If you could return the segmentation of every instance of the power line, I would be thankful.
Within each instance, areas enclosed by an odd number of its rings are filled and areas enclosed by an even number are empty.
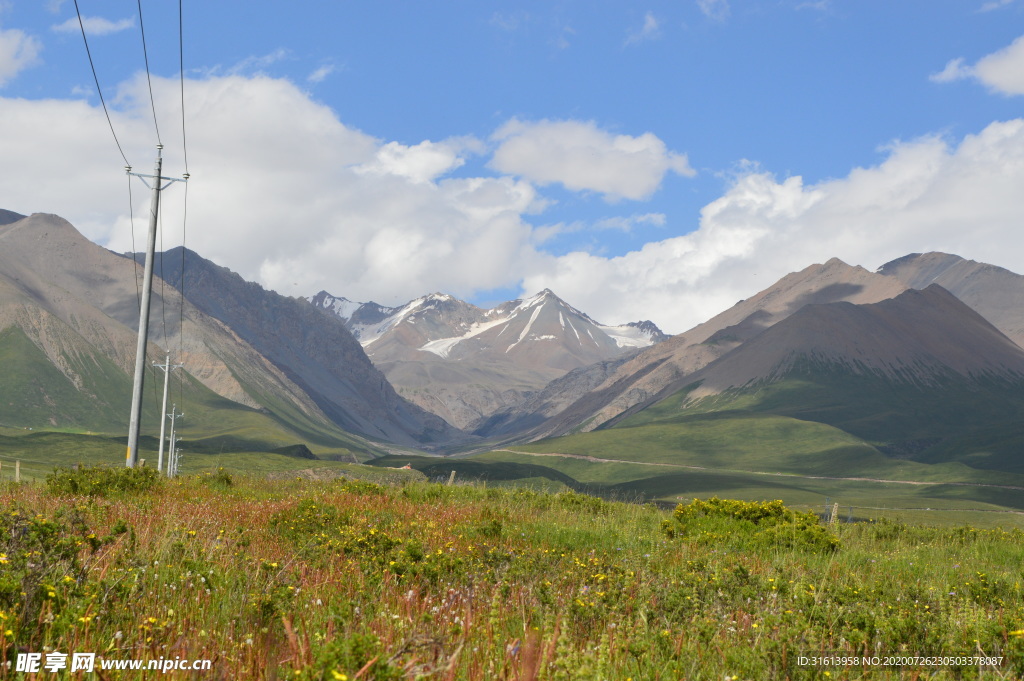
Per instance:
[[[185,174],[188,175],[188,166],[187,147],[185,125],[185,115],[184,78],[183,53],[183,27],[182,0],[179,1],[179,71],[182,111],[182,135],[184,158]]]
[[[143,18],[141,0],[137,0],[143,49],[145,66],[153,116],[154,125],[156,132],[157,140],[158,144],[162,144],[157,118],[150,73]]]
[[[138,267],[136,257],[136,250],[134,228],[134,219],[133,200],[131,186],[131,174],[126,174],[128,182],[128,190],[130,218],[132,249],[131,255],[133,263],[133,278],[135,282],[137,294],[137,306],[141,310],[141,293],[138,274]]]
[[[83,22],[77,0],[74,0],[74,2],[83,40],[94,79],[102,106],[111,131],[112,135],[126,166],[130,167],[131,165],[126,157],[115,132],[102,92],[87,40]]]
[[[184,189],[182,227],[182,242],[179,290],[180,294],[179,309],[179,343],[178,362],[183,361],[184,341],[185,272],[186,256],[188,188],[189,184],[186,180]],[[183,1],[179,0],[178,5],[179,13],[179,74],[182,122],[182,135],[183,153],[185,170],[184,177],[189,179],[188,164],[185,107],[183,43]],[[179,402],[184,403],[183,394],[184,372],[178,373]]]

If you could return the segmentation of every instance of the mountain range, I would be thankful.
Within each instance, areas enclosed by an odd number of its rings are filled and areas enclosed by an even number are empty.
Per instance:
[[[172,281],[155,280],[148,359],[159,363],[170,350],[186,367],[182,399],[193,403],[188,423],[197,427],[205,421],[211,432],[237,420],[222,411],[246,412],[246,432],[273,433],[285,442],[303,440],[361,449],[373,446],[361,438],[416,445],[461,437],[461,433],[435,416],[403,401],[393,390],[340,322],[333,322],[301,300],[281,297],[188,253],[177,251],[156,259]],[[128,411],[138,314],[140,268],[133,259],[114,254],[88,241],[65,220],[45,213],[26,217],[8,213],[0,230],[0,356],[7,360],[0,402],[0,423],[117,432]],[[147,422],[159,424],[156,399],[146,399]],[[192,283],[194,305],[174,288]],[[162,376],[148,370],[147,384],[151,392]]]
[[[623,414],[636,412],[668,392],[701,378],[696,374],[715,361],[723,366],[738,362],[753,350],[739,350],[756,339],[761,341],[751,346],[762,352],[779,344],[794,351],[799,344],[793,334],[786,337],[767,333],[772,327],[810,305],[848,304],[862,306],[894,298],[911,288],[929,286],[941,275],[950,292],[957,293],[981,305],[990,323],[1015,344],[1024,341],[1021,329],[1021,306],[1013,304],[1013,292],[1024,292],[1024,278],[1006,270],[943,254],[913,254],[882,266],[876,273],[835,259],[783,277],[779,282],[688,331],[644,351],[625,362],[593,366],[554,382],[545,389],[545,401],[525,403],[494,420],[492,429],[478,431],[481,435],[496,436],[518,433],[529,428],[529,440],[591,430],[617,422]],[[860,332],[852,319],[847,319],[848,329],[834,323],[830,328],[833,344],[842,345],[842,339]],[[973,310],[965,302],[960,312]],[[761,364],[772,364],[766,357]]]
[[[280,296],[181,247],[158,255],[149,361],[160,362],[168,351],[183,363],[176,394],[194,436],[253,450],[295,442],[310,443],[321,451],[375,456],[393,445],[445,452],[627,429],[635,446],[671,431],[683,452],[694,423],[713,418],[718,425],[766,414],[798,428],[813,423],[875,455],[1023,472],[1024,426],[1018,425],[1024,402],[1024,276],[941,252],[912,254],[885,264],[874,272],[833,259],[795,272],[684,333],[667,338],[649,321],[616,326],[600,324],[548,290],[486,309],[437,292],[396,307],[354,302],[322,292],[309,299]],[[140,255],[118,255],[89,242],[61,217],[0,212],[0,425],[116,433],[124,429],[134,356]],[[149,370],[144,422],[156,426],[159,371]]]
[[[373,303],[357,303],[322,292],[311,298],[312,304],[340,318],[362,345],[372,361],[404,397],[461,428],[471,430],[498,410],[519,403],[565,373],[600,361],[629,354],[667,338],[650,320],[614,326],[600,324],[547,289],[535,295],[483,309],[440,292],[425,296],[393,309]]]

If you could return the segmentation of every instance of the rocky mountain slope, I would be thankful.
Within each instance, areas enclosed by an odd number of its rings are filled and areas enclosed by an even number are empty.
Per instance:
[[[617,326],[601,325],[547,290],[527,299],[509,301],[487,311],[445,294],[431,294],[397,308],[386,308],[373,303],[359,304],[321,292],[310,302],[345,321],[373,361],[404,396],[460,427],[470,428],[499,410],[518,403],[568,371],[632,353],[666,338],[650,321]]]
[[[158,258],[157,274],[177,289],[205,313],[223,323],[299,387],[332,421],[347,430],[391,442],[410,445],[428,445],[462,439],[463,435],[442,419],[411,404],[398,395],[381,372],[371,364],[363,349],[339,318],[324,314],[302,299],[286,297],[244,280],[238,275],[203,258],[194,252],[177,248]]]
[[[1018,345],[1024,347],[1024,276],[996,266],[965,259],[955,255],[932,252],[921,254],[912,254],[887,263],[880,268],[877,273],[897,278],[911,288],[922,289],[934,283],[940,285],[983,316]]]
[[[8,330],[13,343],[23,335],[30,346],[18,345],[24,352],[12,353],[12,363],[31,356],[45,358],[45,364],[58,372],[61,380],[37,387],[42,404],[49,407],[46,425],[102,428],[106,421],[89,422],[92,416],[98,417],[107,410],[98,408],[93,415],[83,412],[73,419],[50,392],[71,390],[98,404],[119,404],[126,399],[117,387],[126,381],[129,386],[134,365],[138,311],[137,277],[142,277],[134,262],[114,254],[88,241],[68,222],[54,215],[37,214],[0,226],[0,330]],[[170,287],[156,285],[152,309],[181,311],[174,315],[153,314],[149,353],[151,361],[163,361],[163,348],[174,348],[193,376],[211,391],[233,402],[255,409],[264,408],[256,394],[273,394],[299,419],[310,423],[329,423],[323,413],[290,379],[220,323],[188,304]],[[14,410],[16,397],[6,405]],[[127,417],[128,403],[121,410]]]
[[[217,409],[247,409],[252,432],[291,429],[293,437],[352,444],[350,433],[410,445],[462,437],[461,433],[398,397],[343,325],[300,300],[280,297],[190,254],[186,254],[185,287],[202,306],[194,305],[180,295],[182,254],[180,250],[156,258],[176,281],[154,280],[149,353],[150,362],[163,361],[165,349],[186,366],[185,397],[206,406],[193,412],[189,423],[216,422]],[[0,350],[6,371],[0,387],[0,423],[79,428],[116,433],[127,416],[135,350],[141,268],[135,260],[114,254],[88,241],[68,222],[56,216],[41,214],[24,217],[5,211],[0,229]],[[157,385],[162,374],[148,370],[147,388]],[[160,423],[154,407],[147,402],[151,422]],[[259,425],[267,418],[279,425]]]
[[[594,429],[632,407],[645,402],[668,386],[702,368],[808,304],[844,301],[857,304],[875,302],[891,297],[908,288],[898,280],[832,259],[786,276],[772,286],[690,330],[644,350],[609,371],[609,365],[597,365],[585,370],[595,377],[588,380],[578,376],[559,380],[546,388],[547,398],[543,405],[527,404],[504,413],[501,423],[484,424],[476,433],[488,436],[514,432],[526,427],[532,427],[529,437],[534,438]],[[536,426],[539,417],[544,417],[543,422]]]
[[[832,303],[808,305],[702,369],[663,388],[662,392],[620,414],[606,425],[642,423],[652,417],[662,421],[713,412],[724,420],[760,412],[834,426],[891,454],[929,458],[943,453],[947,460],[964,460],[968,455],[976,467],[1024,470],[1016,441],[1024,431],[1018,419],[1024,407],[1024,351],[979,314],[937,284],[921,290],[907,290],[896,297],[871,304]],[[981,442],[983,452],[971,451]]]

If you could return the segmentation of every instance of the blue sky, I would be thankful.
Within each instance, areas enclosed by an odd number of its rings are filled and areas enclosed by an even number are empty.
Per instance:
[[[684,330],[791,271],[834,256],[871,268],[911,251],[945,250],[1024,272],[1019,187],[1024,185],[1024,40],[1024,0],[915,1],[827,0],[722,0],[543,2],[199,2],[184,0],[185,117],[189,160],[188,247],[282,293],[307,296],[321,289],[347,298],[394,304],[437,289],[483,304],[548,287],[608,324],[649,317],[673,333]],[[99,107],[72,1],[0,0],[0,157],[5,159],[0,206],[17,212],[58,212],[94,240],[117,250],[131,248],[131,217],[121,159]],[[150,172],[155,141],[136,2],[79,0],[97,70],[121,144],[135,169]],[[183,173],[177,3],[143,1],[143,18],[167,174]],[[180,243],[184,192],[177,187],[164,193],[165,247]],[[148,196],[138,184],[132,197],[138,240]]]

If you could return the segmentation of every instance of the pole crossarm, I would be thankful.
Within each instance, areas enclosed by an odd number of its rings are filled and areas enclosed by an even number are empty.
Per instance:
[[[154,179],[160,181],[166,181],[166,184],[156,187],[156,191],[162,191],[170,186],[173,182],[187,182],[190,176],[187,172],[183,177],[178,178],[137,173],[130,170],[130,166],[126,166],[126,174],[140,178],[149,189],[154,189],[147,179]]]

